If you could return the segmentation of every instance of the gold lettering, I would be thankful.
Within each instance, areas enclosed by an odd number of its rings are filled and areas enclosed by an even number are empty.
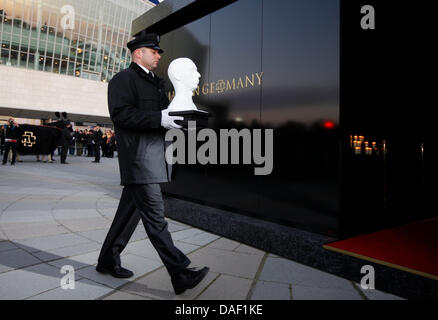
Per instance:
[[[235,80],[234,77],[231,83],[227,80],[226,90],[234,90],[235,88]],[[232,83],[232,87],[231,85]]]
[[[256,75],[258,79],[258,83],[260,86],[262,82],[262,78],[264,74],[264,72],[261,72],[260,76],[257,72]]]
[[[245,87],[248,87],[248,82],[252,85],[250,86],[254,86],[254,74],[252,74],[252,82],[248,76],[246,76]]]
[[[222,93],[226,88],[226,86],[225,81],[221,80],[219,80],[216,85],[216,90],[218,93]]]
[[[208,84],[204,84],[202,87],[202,93],[205,95],[209,93],[208,90]],[[205,89],[206,86],[206,91]]]
[[[237,86],[236,83],[236,78],[234,78],[230,81],[231,80],[219,80],[216,82],[207,83],[197,87],[193,92],[193,96],[199,96],[200,94],[205,95],[217,93],[222,93],[229,90],[234,90],[242,88],[254,87],[256,85],[255,76],[257,77],[258,86],[262,84],[262,79],[264,75],[264,72],[249,75],[245,75],[245,86],[244,83],[243,77],[239,77],[237,81]],[[171,95],[169,91],[169,100],[174,97],[175,93],[174,91]]]
[[[239,77],[239,82],[238,80],[237,88],[235,89],[239,89],[239,84],[243,89],[243,82],[241,77]]]
[[[173,100],[174,96],[175,96],[175,92],[173,91],[169,91],[168,93],[168,97],[169,101]]]

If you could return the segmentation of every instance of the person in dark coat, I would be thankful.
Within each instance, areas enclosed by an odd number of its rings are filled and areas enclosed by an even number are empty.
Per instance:
[[[78,131],[80,132],[75,133],[76,137],[77,155],[78,156],[82,156],[84,147],[84,134],[82,130]]]
[[[5,146],[5,130],[4,126],[1,126],[0,129],[0,155],[3,155],[4,150]]]
[[[18,124],[11,117],[8,121],[8,125],[5,125],[4,129],[5,131],[5,152],[3,158],[2,164],[4,165],[7,163],[9,151],[10,149],[12,152],[12,156],[11,165],[15,165],[15,161],[17,156],[17,145],[21,136],[21,131]]]
[[[93,133],[90,129],[86,134],[85,141],[86,139],[87,151],[87,157],[91,157],[94,156],[93,136]]]
[[[157,67],[160,57],[159,36],[155,34],[142,34],[127,44],[132,54],[132,62],[129,68],[117,73],[109,83],[108,90],[109,113],[115,127],[121,183],[124,187],[116,214],[102,247],[98,260],[97,271],[121,278],[131,277],[133,273],[121,266],[120,254],[125,247],[141,218],[151,243],[157,251],[170,276],[175,293],[179,294],[197,285],[209,271],[208,266],[198,270],[187,268],[190,263],[190,259],[174,245],[164,215],[164,205],[159,183],[169,182],[171,178],[171,167],[165,161],[165,129],[182,128],[173,121],[184,118],[168,116],[169,101],[165,93],[163,80],[151,72]]]
[[[100,162],[101,150],[102,138],[103,134],[101,130],[99,125],[95,126],[93,134],[93,140],[94,150],[95,160],[91,162],[98,163]]]
[[[61,143],[62,148],[61,151],[61,164],[68,164],[68,162],[66,162],[67,154],[72,138],[72,131],[73,133],[72,127],[70,122],[68,121],[63,129],[62,128]]]

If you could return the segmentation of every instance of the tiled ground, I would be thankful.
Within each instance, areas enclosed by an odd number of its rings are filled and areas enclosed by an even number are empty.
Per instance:
[[[95,267],[100,248],[116,210],[121,191],[117,160],[103,158],[101,163],[92,165],[89,158],[69,157],[69,165],[37,163],[33,157],[21,157],[25,161],[12,166],[0,166],[0,299],[105,299],[109,300],[138,299],[197,299],[201,300],[242,299],[284,300],[295,299],[339,299],[358,300],[367,299],[402,299],[396,296],[375,290],[363,290],[358,284],[251,247],[169,219],[169,228],[176,246],[189,256],[193,266],[210,266],[210,272],[200,285],[178,296],[173,293],[169,277],[141,224],[137,228],[122,255],[123,265],[136,273],[132,279],[119,279],[97,273]],[[75,289],[61,289],[61,279],[66,275],[60,271],[64,265],[74,266]]]

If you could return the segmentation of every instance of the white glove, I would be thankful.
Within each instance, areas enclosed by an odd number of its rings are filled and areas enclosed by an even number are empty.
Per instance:
[[[169,116],[170,109],[165,109],[161,111],[162,115],[161,122],[161,126],[167,129],[179,129],[183,127],[179,125],[174,122],[174,121],[179,120],[184,120],[184,118],[180,116]]]

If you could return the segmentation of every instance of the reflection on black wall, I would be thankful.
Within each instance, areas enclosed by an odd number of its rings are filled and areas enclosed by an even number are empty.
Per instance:
[[[342,89],[344,93],[341,105],[342,139],[342,218],[342,226],[345,236],[368,232],[437,216],[431,208],[431,190],[428,186],[428,155],[431,149],[431,127],[426,124],[427,119],[432,119],[430,103],[424,101],[425,97],[415,92],[425,92],[424,83],[420,81],[421,76],[411,69],[424,70],[428,68],[429,61],[423,53],[427,42],[424,38],[427,33],[421,34],[419,26],[404,33],[397,32],[392,18],[403,15],[405,9],[383,2],[373,0],[366,3],[374,6],[379,23],[378,27],[370,32],[358,27],[358,18],[350,12],[360,12],[361,3],[347,0],[342,2],[342,11],[343,24],[341,36],[343,40],[342,49],[343,58],[342,75]],[[363,149],[357,154],[350,145],[350,135],[363,135],[363,142],[376,142],[376,148],[368,156]],[[410,8],[410,15],[421,17],[417,11],[424,8]],[[418,60],[420,54],[424,62]]]
[[[240,0],[224,8],[163,36],[161,44],[165,51],[158,73],[167,77],[167,67],[173,59],[184,56],[192,59],[202,75],[199,92],[194,99],[199,108],[212,112],[210,126],[217,130],[221,128],[274,128],[274,168],[272,174],[267,176],[255,176],[253,165],[175,165],[174,182],[163,186],[163,191],[212,205],[330,235],[337,235],[339,231],[338,176],[339,152],[339,0],[263,0]]]

